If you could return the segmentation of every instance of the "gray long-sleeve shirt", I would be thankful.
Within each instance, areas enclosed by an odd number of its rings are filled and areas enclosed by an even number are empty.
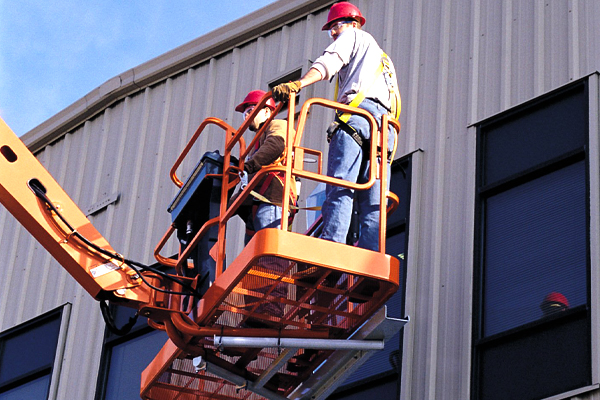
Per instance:
[[[375,74],[380,65],[383,51],[372,36],[368,33],[362,30],[354,28],[347,28],[338,37],[311,66],[319,71],[324,78],[328,80],[337,73],[339,77],[339,88],[337,101],[344,104],[349,104],[360,90],[366,90],[365,97],[377,100],[390,110],[392,101],[389,85],[398,86],[393,65],[389,62],[392,74],[391,83],[389,74],[379,74],[376,78]]]

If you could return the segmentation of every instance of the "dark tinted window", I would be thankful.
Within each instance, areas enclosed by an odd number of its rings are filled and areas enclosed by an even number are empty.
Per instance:
[[[48,398],[51,375],[47,374],[39,378],[27,382],[1,393],[0,394],[0,400],[37,400],[35,399],[44,400]]]
[[[545,297],[552,292],[562,293],[568,299],[570,307],[586,304],[587,296],[586,281],[587,205],[585,163],[579,162],[486,199],[485,261],[485,275],[483,301],[485,305],[484,326],[484,336],[489,336],[533,321],[543,316],[540,306]]]
[[[105,400],[139,399],[141,374],[144,369],[148,366],[168,339],[167,333],[160,331],[153,331],[116,345],[110,347],[110,359],[107,378]]]
[[[587,136],[587,102],[583,85],[578,85],[571,89],[541,100],[522,110],[515,111],[513,114],[483,126],[480,131],[481,139],[485,142],[483,150],[484,164],[484,174],[483,185],[493,184],[517,174],[538,166],[565,154],[582,148],[586,144]]]
[[[591,384],[589,294],[589,235],[588,231],[589,199],[586,146],[588,139],[588,107],[586,82],[579,82],[478,125],[478,196],[476,240],[474,326],[473,399],[538,399],[558,394]]]
[[[96,400],[140,399],[141,374],[154,358],[168,339],[168,335],[164,331],[155,330],[148,326],[147,318],[139,317],[129,332],[124,335],[118,335],[107,329],[105,333],[105,337],[99,377],[97,383]],[[136,313],[136,309],[112,305],[110,309],[116,327],[120,329],[127,324]],[[166,270],[167,273],[174,273],[174,270]],[[157,264],[154,268],[160,268]]]
[[[588,385],[590,370],[590,342],[589,325],[585,313],[551,321],[504,340],[491,341],[481,346],[480,398],[486,400],[527,399],[540,399]]]
[[[405,286],[404,281],[406,266],[406,256],[408,232],[408,220],[410,201],[410,188],[411,168],[410,157],[393,162],[390,190],[400,198],[398,209],[388,218],[387,226],[386,253],[396,257],[400,260],[400,285],[399,289],[386,304],[389,317],[400,318],[405,316],[404,310]],[[348,391],[348,385],[355,383],[360,390],[364,390],[363,384],[372,388],[377,388],[373,383],[373,378],[376,377],[381,380],[381,385],[389,385],[393,390],[392,398],[396,398],[396,385],[399,378],[401,340],[402,330],[386,343],[385,349],[375,353],[345,382],[345,386],[338,390],[339,395],[332,398],[351,398],[346,395],[356,395],[353,390]]]
[[[49,386],[57,348],[62,315],[61,310],[57,310],[11,329],[0,334],[0,400],[20,398],[35,399],[47,399]]]

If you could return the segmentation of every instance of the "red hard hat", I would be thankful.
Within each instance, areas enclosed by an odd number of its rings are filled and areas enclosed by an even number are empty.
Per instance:
[[[267,92],[260,90],[255,90],[248,93],[242,103],[236,106],[235,111],[242,112],[249,106],[258,104],[263,97]],[[271,98],[269,98],[266,103],[266,104],[271,110],[275,110],[276,106],[275,101]]]
[[[358,8],[352,4],[348,2],[340,2],[333,5],[330,10],[328,14],[327,22],[322,28],[322,30],[328,30],[330,26],[334,21],[342,19],[352,19],[358,21],[361,25],[364,25],[366,21]]]
[[[552,292],[547,295],[544,299],[543,303],[558,303],[568,308],[569,307],[569,303],[566,297],[562,294],[558,292]]]

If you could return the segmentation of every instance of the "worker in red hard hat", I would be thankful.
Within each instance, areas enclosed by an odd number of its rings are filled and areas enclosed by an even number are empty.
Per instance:
[[[246,244],[257,230],[268,228],[279,228],[281,223],[281,207],[283,196],[283,172],[270,172],[264,176],[255,187],[254,192],[259,194],[261,198],[249,197],[248,203],[252,202],[252,212],[246,222],[247,228]],[[279,119],[272,119],[265,128],[255,147],[251,152],[244,164],[244,170],[248,175],[250,181],[262,167],[272,165],[282,165],[282,161],[285,159],[286,147],[287,122]],[[249,124],[249,130],[258,133],[271,116],[276,107],[274,100],[269,98],[262,110],[255,110],[256,106],[267,93],[261,90],[253,90],[247,94],[243,101],[236,106],[235,110],[243,115],[244,120],[252,118]],[[292,205],[295,201],[295,194],[291,193],[290,198]]]
[[[328,32],[333,41],[300,80],[281,84],[273,88],[273,96],[276,101],[284,101],[302,88],[322,80],[331,80],[337,73],[336,93],[338,102],[363,109],[370,113],[380,126],[383,114],[398,119],[400,112],[400,96],[393,63],[370,34],[361,29],[367,21],[359,9],[349,2],[338,2],[330,8],[327,19],[322,29]],[[337,113],[335,120],[327,130],[329,144],[327,175],[355,183],[364,183],[368,181],[370,167],[368,158],[362,155],[370,149],[371,127],[366,118],[348,113]],[[322,206],[323,230],[321,238],[337,242],[346,243],[352,212],[355,192],[351,189],[328,185],[326,191],[326,198]],[[380,179],[370,189],[357,191],[356,196],[360,227],[358,246],[372,250],[378,250],[379,229]],[[393,149],[397,133],[390,127],[388,133],[388,149]],[[388,177],[392,153],[381,156],[388,159]]]
[[[242,102],[234,109],[242,114],[245,122],[250,118],[249,130],[262,134],[244,164],[244,170],[250,182],[263,167],[274,165],[282,165],[286,154],[287,121],[273,119],[269,121],[276,106],[273,99],[269,98],[262,109],[256,110],[256,105],[261,102],[266,93],[261,90],[255,90],[248,93]],[[246,232],[245,243],[247,244],[255,233],[261,229],[281,227],[282,207],[283,198],[287,197],[291,204],[295,204],[296,196],[294,190],[287,196],[283,196],[283,172],[273,171],[263,176],[253,190],[256,194],[248,197],[244,206],[248,212],[239,214],[246,222]],[[275,302],[264,302],[253,313],[277,317],[283,317],[284,304]],[[255,328],[264,328],[269,326],[268,322],[255,318],[250,318],[242,322],[243,326]],[[262,265],[277,272],[283,272],[288,264],[274,261]],[[283,285],[279,285],[271,291],[271,295],[283,298],[287,297],[287,288]],[[246,303],[254,303],[257,299],[247,299]],[[256,292],[263,293],[262,288],[255,288]],[[292,214],[289,219],[291,224]],[[267,285],[265,290],[270,289]]]
[[[328,14],[327,22],[323,25],[322,29],[323,31],[331,29],[333,23],[348,19],[357,21],[361,25],[359,26],[364,26],[366,21],[361,12],[358,8],[352,4],[348,2],[340,2],[333,5],[330,10]]]
[[[543,311],[544,317],[555,314],[555,313],[565,311],[569,308],[569,304],[568,300],[562,293],[556,292],[552,292],[546,295],[539,308]]]

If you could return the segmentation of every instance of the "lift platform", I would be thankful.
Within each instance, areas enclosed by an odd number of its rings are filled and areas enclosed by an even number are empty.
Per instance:
[[[142,396],[147,399],[202,398],[258,398],[279,399],[324,398],[379,346],[396,333],[408,321],[386,318],[384,304],[397,291],[399,283],[399,260],[385,253],[386,204],[389,197],[396,206],[398,200],[382,189],[380,252],[375,252],[344,244],[325,241],[307,234],[290,232],[284,220],[281,229],[266,229],[259,231],[225,270],[219,269],[223,254],[222,249],[216,249],[217,278],[193,310],[177,315],[164,325],[171,339],[142,375]],[[302,107],[296,133],[293,129],[294,113],[288,112],[287,160],[281,170],[285,173],[284,194],[297,177],[363,190],[371,186],[376,179],[387,179],[385,168],[373,169],[370,182],[362,185],[338,180],[322,175],[321,152],[299,146],[309,108],[315,104],[338,109],[346,106],[321,99],[311,99]],[[247,148],[240,139],[246,125],[235,131],[220,121],[206,121],[223,127],[228,140],[224,154],[222,180],[223,195],[236,181],[236,169],[230,167],[229,156],[234,146],[239,145],[239,160],[243,161],[262,132],[258,132]],[[225,222],[234,215],[234,211],[252,191],[261,176],[277,168],[263,168],[234,203],[221,209],[220,216],[213,219],[213,224],[219,224],[218,247],[223,245]],[[361,110],[348,108],[348,112],[363,113],[372,125],[372,137],[378,138],[383,155],[387,151],[385,141],[378,134],[374,118]],[[175,171],[203,129],[202,124],[172,169],[172,180],[180,186]],[[303,158],[306,153],[317,157],[316,173],[304,169]],[[185,256],[174,262],[158,255],[168,233],[156,250],[157,257],[177,268],[185,266]],[[374,145],[370,155],[375,166],[376,151]],[[282,204],[284,216],[290,208],[290,204]],[[260,111],[268,96],[254,110]],[[289,110],[295,109],[291,97]],[[182,249],[181,254],[189,254],[188,249]]]
[[[154,255],[159,263],[176,270],[172,275],[128,259],[114,250],[57,183],[4,122],[0,123],[0,201],[22,224],[94,298],[137,309],[153,328],[166,331],[170,338],[143,374],[141,394],[144,399],[314,399],[326,397],[345,377],[408,321],[386,318],[383,306],[399,287],[399,260],[385,253],[386,214],[398,206],[398,198],[381,186],[379,252],[313,238],[313,229],[304,234],[291,232],[288,219],[283,218],[280,229],[260,230],[230,264],[225,261],[227,224],[266,174],[276,172],[283,176],[284,193],[289,193],[298,178],[362,191],[368,189],[379,179],[388,180],[386,163],[371,169],[368,182],[359,184],[328,177],[322,173],[322,152],[300,146],[310,107],[319,106],[362,115],[371,125],[372,145],[368,155],[372,165],[377,165],[378,154],[387,154],[387,141],[378,133],[376,120],[366,111],[323,99],[309,99],[302,107],[295,131],[295,97],[290,95],[285,159],[282,165],[262,168],[233,202],[228,201],[245,160],[265,129],[259,130],[247,146],[243,138],[253,114],[236,130],[218,118],[208,118],[203,121],[171,169],[171,179],[181,190],[169,208],[173,222],[157,246]],[[225,148],[222,156],[206,160],[211,169],[203,169],[200,162],[195,175],[184,184],[177,176],[177,170],[205,128],[214,124],[225,132]],[[162,256],[161,251],[175,231],[181,247],[175,258]],[[317,159],[316,166],[311,170],[303,168],[305,154]],[[387,133],[388,122],[399,132],[399,123],[384,116],[381,129]],[[288,215],[295,205],[283,202],[281,215]],[[253,112],[258,113],[270,97],[267,93]],[[193,211],[199,200],[202,212]],[[272,118],[283,108],[281,103],[273,114]],[[220,168],[213,168],[217,160]]]
[[[409,320],[391,318],[386,315],[386,307],[382,308],[347,339],[343,340],[321,339],[302,339],[296,342],[283,338],[213,337],[213,346],[220,342],[235,346],[244,345],[250,350],[259,351],[257,358],[247,365],[244,372],[234,371],[215,355],[198,356],[194,358],[185,357],[180,349],[169,340],[154,361],[161,359],[168,367],[155,378],[155,382],[146,393],[147,398],[158,399],[266,399],[276,400],[325,399],[341,384],[404,326]],[[303,352],[323,355],[317,358],[322,361],[317,371],[312,372],[313,368],[307,364],[291,373],[288,369],[289,362]],[[284,377],[294,390],[282,390],[279,386]],[[292,382],[301,381],[295,386]]]
[[[270,229],[259,231],[236,259],[208,290],[189,319],[182,316],[173,319],[173,327],[166,327],[185,333],[180,337],[169,334],[177,349],[168,359],[184,355],[200,356],[206,361],[250,382],[261,382],[265,389],[277,394],[287,396],[311,375],[316,368],[331,355],[333,349],[289,349],[284,357],[275,349],[250,347],[242,341],[232,349],[214,338],[215,335],[282,339],[299,337],[308,343],[312,339],[347,339],[375,313],[398,289],[398,262],[393,262],[390,256],[291,232]],[[143,395],[150,399],[170,398],[155,395],[170,390],[173,395],[186,390],[173,382],[187,382],[192,378],[180,360],[161,364],[155,371],[156,359],[145,373],[144,380],[156,382]],[[212,328],[213,335],[207,337],[206,328]],[[200,382],[206,375],[198,375],[194,379]],[[274,315],[277,309],[284,310],[281,316]],[[265,373],[274,372],[265,382]],[[165,357],[165,348],[159,358]],[[188,356],[187,366],[192,365]],[[271,307],[280,303],[283,307]]]

